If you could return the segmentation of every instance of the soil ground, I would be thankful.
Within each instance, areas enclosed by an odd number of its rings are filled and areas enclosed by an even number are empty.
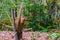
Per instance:
[[[48,34],[43,32],[44,33],[36,32],[23,32],[22,36],[22,40],[52,40],[50,39]],[[12,31],[0,31],[0,40],[15,40],[15,35],[14,37],[15,33]]]

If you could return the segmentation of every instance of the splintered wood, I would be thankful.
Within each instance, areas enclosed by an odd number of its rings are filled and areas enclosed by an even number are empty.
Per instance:
[[[23,9],[22,11],[23,7],[23,4],[21,2],[19,13],[17,16],[16,20],[15,21],[15,22],[17,26],[19,22],[21,19],[21,24],[23,22],[24,18],[22,16]]]
[[[15,21],[16,26],[16,30],[18,38],[18,40],[22,38],[22,25],[24,18],[22,17],[23,7],[23,3],[21,3],[19,13]]]

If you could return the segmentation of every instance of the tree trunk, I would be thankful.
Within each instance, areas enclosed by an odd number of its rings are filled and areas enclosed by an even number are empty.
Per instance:
[[[22,18],[23,6],[21,2],[20,9],[20,10],[16,20],[15,19],[16,26],[16,28],[18,39],[19,40],[23,39],[22,38],[22,24],[24,20],[24,18],[22,21]]]
[[[14,9],[11,9],[11,12],[12,24],[14,32],[16,33],[16,30],[15,18],[14,13]],[[15,34],[15,40],[18,40],[17,35],[18,34]]]

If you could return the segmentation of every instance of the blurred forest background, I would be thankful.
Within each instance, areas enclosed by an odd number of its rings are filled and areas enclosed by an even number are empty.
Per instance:
[[[0,30],[13,30],[11,16],[11,9],[14,9],[15,17],[16,20],[16,16],[17,17],[19,13],[21,1],[23,4],[23,11],[22,16],[28,19],[26,20],[28,21],[25,21],[22,27],[25,28],[31,28],[33,29],[29,31],[42,31],[46,32],[52,29],[60,29],[60,0],[0,0]]]

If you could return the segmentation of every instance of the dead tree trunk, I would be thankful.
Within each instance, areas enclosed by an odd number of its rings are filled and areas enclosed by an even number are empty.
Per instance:
[[[23,12],[22,8],[23,10],[23,5],[21,3],[20,8],[20,10],[18,15],[15,21],[16,24],[16,28],[18,39],[19,40],[23,39],[22,38],[22,24],[24,19],[22,19],[22,10]]]
[[[14,9],[11,9],[11,12],[12,24],[14,32],[16,33],[16,30],[15,18],[14,13]],[[18,40],[17,35],[18,34],[15,34],[15,40]]]

